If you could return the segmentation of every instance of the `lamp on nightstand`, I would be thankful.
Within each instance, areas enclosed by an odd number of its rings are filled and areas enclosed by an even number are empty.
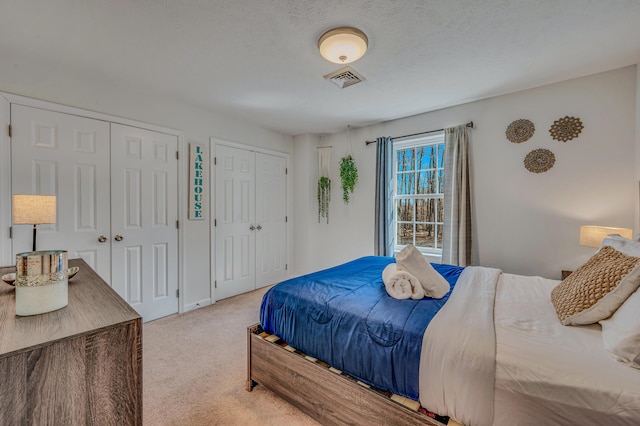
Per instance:
[[[633,230],[626,228],[605,227],[599,226],[580,226],[580,245],[590,247],[600,247],[604,239],[611,234],[617,234],[626,238],[631,239],[633,235]]]
[[[613,233],[625,238],[631,239],[633,234],[633,230],[626,228],[605,227],[599,226],[580,226],[580,235],[579,244],[583,246],[598,248],[602,245],[603,240]],[[562,280],[566,279],[573,271],[568,270],[562,270]]]
[[[39,224],[51,224],[56,223],[56,195],[37,195],[13,194],[13,224],[28,224],[33,225],[33,235],[32,248],[35,253],[36,250],[36,226]]]

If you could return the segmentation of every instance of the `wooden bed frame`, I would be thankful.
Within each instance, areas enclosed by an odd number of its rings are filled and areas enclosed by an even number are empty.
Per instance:
[[[419,425],[444,426],[444,424],[418,411],[419,404],[415,401],[396,395],[389,397],[316,359],[306,356],[283,342],[276,336],[264,332],[258,323],[247,328],[248,368],[246,387],[250,392],[256,384],[260,384],[321,423],[345,425],[362,424],[397,425],[415,424]],[[449,426],[458,424],[450,419]]]

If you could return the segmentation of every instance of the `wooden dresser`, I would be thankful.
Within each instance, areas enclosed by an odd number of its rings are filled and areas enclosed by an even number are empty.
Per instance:
[[[15,290],[0,280],[0,425],[142,425],[142,318],[123,300],[81,259],[69,260],[69,266],[80,266],[78,274],[69,281],[69,303],[65,308],[40,315],[21,317],[15,316]],[[15,271],[15,267],[0,268],[0,276]]]

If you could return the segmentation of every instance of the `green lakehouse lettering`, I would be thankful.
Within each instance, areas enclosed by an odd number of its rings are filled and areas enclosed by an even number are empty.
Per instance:
[[[194,177],[192,182],[193,188],[193,197],[192,201],[193,211],[193,218],[202,218],[202,205],[204,188],[203,171],[203,153],[200,146],[195,146],[195,156],[193,160],[193,165]]]

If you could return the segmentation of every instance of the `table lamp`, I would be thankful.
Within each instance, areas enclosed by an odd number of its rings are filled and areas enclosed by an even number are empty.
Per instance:
[[[39,224],[52,224],[56,223],[56,195],[37,195],[13,194],[13,224],[19,225],[22,224],[28,224],[33,225],[33,241],[32,248],[35,253],[36,250],[36,226]]]
[[[633,230],[626,228],[605,227],[599,226],[580,226],[580,245],[590,247],[594,247],[596,248],[601,246],[603,240],[610,234],[617,234],[626,238],[631,239],[633,235]]]

